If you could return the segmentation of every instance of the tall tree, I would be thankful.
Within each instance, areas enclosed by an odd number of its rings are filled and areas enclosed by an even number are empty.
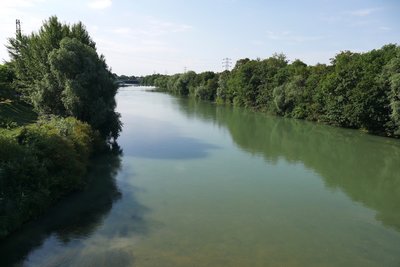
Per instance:
[[[11,58],[11,63],[16,73],[17,87],[26,99],[30,102],[40,114],[53,114],[61,116],[72,116],[88,123],[102,134],[105,138],[117,138],[121,128],[121,123],[119,119],[119,114],[115,112],[115,96],[117,89],[111,72],[105,62],[104,57],[97,54],[96,47],[82,23],[70,25],[60,23],[56,17],[50,17],[43,25],[38,32],[27,35],[18,34],[15,38],[10,38],[8,48]]]
[[[388,63],[386,67],[387,75],[390,86],[390,91],[389,95],[390,103],[391,110],[390,117],[392,121],[394,130],[394,134],[400,136],[400,47],[396,47],[396,56]]]

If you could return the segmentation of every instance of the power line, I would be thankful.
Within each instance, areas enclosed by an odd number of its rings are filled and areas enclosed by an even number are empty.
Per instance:
[[[21,35],[21,23],[19,19],[16,19],[16,35],[19,36]]]
[[[231,61],[232,63],[232,59],[230,58],[223,58],[222,61],[222,66],[224,69],[225,70],[229,70],[231,68],[232,64]]]

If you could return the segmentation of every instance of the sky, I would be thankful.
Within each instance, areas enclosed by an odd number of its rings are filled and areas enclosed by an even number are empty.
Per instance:
[[[393,43],[400,44],[400,0],[306,0],[302,1],[288,0],[275,1],[257,0],[121,0],[0,0],[0,61],[9,61],[6,45],[8,38],[15,35],[15,20],[20,19],[23,33],[28,34],[39,29],[43,21],[56,14],[60,21],[71,24],[80,21],[84,23],[92,38],[96,43],[98,52],[104,55],[108,66],[117,74],[141,76],[156,73],[167,74],[182,73],[185,69],[200,72],[209,70],[219,72],[223,70],[222,58],[232,58],[232,65],[240,58],[268,58],[275,53],[284,53],[290,61],[299,59],[308,64],[327,63],[340,51],[349,50],[355,52],[363,52],[379,48],[386,44]]]

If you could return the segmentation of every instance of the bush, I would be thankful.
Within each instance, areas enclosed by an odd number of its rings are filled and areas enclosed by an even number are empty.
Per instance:
[[[85,176],[93,146],[93,142],[97,139],[96,134],[89,125],[72,118],[57,118],[53,117],[8,133],[2,132],[0,136],[0,189],[0,238],[5,236],[28,220],[36,217],[62,196],[79,189],[85,185]]]

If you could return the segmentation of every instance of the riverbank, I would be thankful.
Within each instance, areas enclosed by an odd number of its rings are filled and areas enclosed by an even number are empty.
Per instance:
[[[164,91],[183,96],[188,96],[204,100],[220,103],[226,103],[284,117],[307,120],[345,128],[358,129],[376,135],[400,138],[400,81],[399,77],[400,61],[400,47],[394,44],[390,44],[364,53],[356,53],[348,51],[340,52],[331,60],[331,64],[308,65],[300,60],[289,62],[283,54],[276,54],[269,58],[252,60],[247,58],[238,60],[233,70],[220,73],[209,72],[197,73],[191,71],[173,75],[164,75],[156,74],[147,76],[142,79],[143,85],[153,85]]]
[[[69,24],[59,22],[57,17],[53,16],[44,22],[39,31],[26,35],[18,30],[14,38],[9,38],[8,50],[11,60],[0,66],[0,218],[0,238],[4,238],[26,222],[36,218],[46,211],[55,203],[65,196],[84,187],[86,183],[86,172],[94,155],[105,149],[116,146],[116,141],[122,126],[116,108],[115,96],[118,88],[114,81],[114,77],[106,63],[105,58],[97,53],[95,42],[91,39],[83,23]]]
[[[95,153],[100,153],[106,149],[106,145],[99,134],[88,124],[71,117],[63,118],[51,115],[39,118],[32,105],[21,100],[16,93],[1,97],[0,108],[0,235],[1,240],[20,228],[23,224],[39,217],[62,198],[76,191],[82,190],[87,184],[86,173],[91,163],[91,159]],[[11,82],[1,85],[11,87]]]
[[[84,177],[90,162],[90,158],[95,145],[99,143],[99,136],[92,130],[90,126],[73,118],[59,118],[55,117],[12,129],[0,129],[0,172],[1,176],[0,207],[0,240],[17,229],[24,223],[32,219],[36,218],[62,197],[83,187],[85,183]]]

